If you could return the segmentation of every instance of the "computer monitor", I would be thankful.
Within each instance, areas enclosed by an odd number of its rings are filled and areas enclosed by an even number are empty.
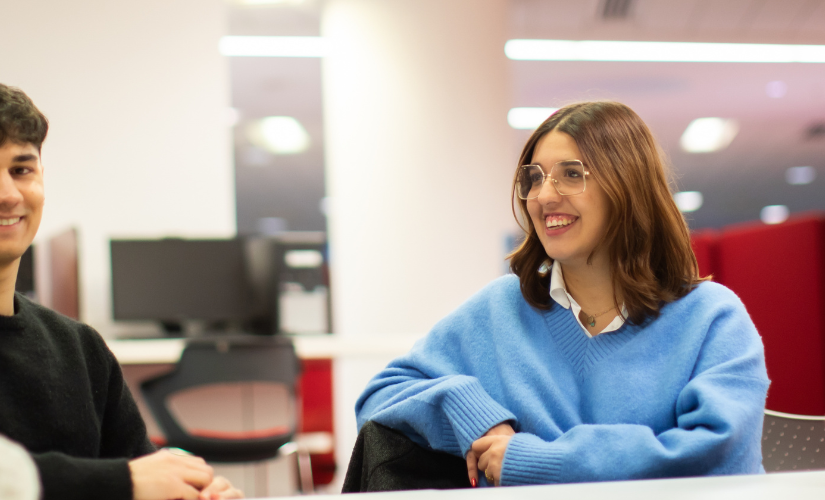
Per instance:
[[[169,325],[187,320],[226,321],[243,321],[248,317],[252,295],[245,267],[243,240],[198,240],[164,239],[160,240],[111,240],[111,247],[113,311],[115,320],[155,320]]]

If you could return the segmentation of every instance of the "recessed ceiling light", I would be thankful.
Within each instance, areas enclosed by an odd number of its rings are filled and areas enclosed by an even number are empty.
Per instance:
[[[222,55],[236,57],[324,57],[327,52],[324,38],[308,36],[225,36],[220,39],[219,50]]]
[[[303,126],[295,118],[287,116],[271,116],[251,123],[246,130],[248,139],[255,145],[274,154],[297,154],[307,150],[310,143],[309,135]]]
[[[816,170],[810,166],[799,166],[788,168],[785,173],[785,177],[788,184],[795,185],[804,185],[812,183],[816,176]]]
[[[699,209],[703,203],[703,196],[701,192],[695,191],[684,191],[682,192],[678,192],[674,194],[674,201],[681,212],[693,212]]]
[[[664,42],[640,41],[602,41],[586,40],[582,41],[527,39],[511,39],[505,43],[505,53],[508,58],[515,60],[584,61],[678,62],[736,62],[759,63],[825,63],[825,45],[758,44],[726,43]]]
[[[781,98],[785,96],[787,92],[787,84],[782,81],[772,81],[766,84],[765,91],[768,96],[772,98]]]
[[[778,224],[786,221],[789,216],[789,210],[787,206],[783,205],[772,205],[763,207],[760,213],[761,220],[766,224]]]
[[[680,144],[684,151],[691,153],[704,153],[718,151],[727,147],[737,135],[739,128],[736,120],[713,117],[697,118],[691,122],[685,130],[681,137]]]
[[[556,112],[559,108],[538,107],[517,107],[509,110],[507,118],[509,125],[513,128],[531,130],[535,129],[551,115]]]

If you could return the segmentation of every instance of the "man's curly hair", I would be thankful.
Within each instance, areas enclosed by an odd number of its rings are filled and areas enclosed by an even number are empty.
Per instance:
[[[0,83],[0,147],[8,141],[20,144],[30,143],[40,150],[48,132],[48,122],[46,118],[35,106],[31,99],[19,89],[5,85]]]

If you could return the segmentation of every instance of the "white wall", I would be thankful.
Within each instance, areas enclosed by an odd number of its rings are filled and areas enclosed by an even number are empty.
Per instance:
[[[513,225],[509,207],[512,172],[517,159],[510,156],[511,132],[505,120],[509,102],[507,61],[503,52],[506,22],[506,1],[498,0],[406,1],[330,0],[324,13],[322,31],[335,52],[323,62],[327,179],[336,332],[341,334],[416,333],[425,332],[438,320],[502,272],[503,236]]]
[[[220,0],[142,0],[137,2],[114,0],[30,0],[3,3],[0,37],[0,82],[22,88],[50,120],[50,132],[43,151],[46,189],[46,210],[36,243],[72,225],[80,231],[81,317],[107,334],[112,332],[108,241],[109,237],[204,236],[229,236],[235,233],[235,203],[227,108],[229,104],[228,65],[217,50],[218,39],[224,34],[224,3]]]
[[[324,60],[323,76],[329,228],[335,332],[350,339],[405,338],[424,335],[435,323],[504,270],[505,236],[515,227],[510,210],[510,184],[516,159],[511,153],[511,134],[506,121],[509,100],[507,63],[503,50],[506,37],[506,0],[328,0],[323,13],[322,31],[334,52]],[[387,358],[377,356],[337,359],[335,369],[335,409],[338,463],[344,469],[355,440],[354,402],[371,376],[386,364]]]

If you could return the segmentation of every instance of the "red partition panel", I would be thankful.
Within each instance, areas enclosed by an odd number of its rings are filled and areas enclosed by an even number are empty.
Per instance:
[[[767,407],[772,410],[805,415],[825,415],[825,301],[825,219],[821,216],[807,216],[776,225],[751,224],[732,227],[723,231],[718,246],[718,264],[723,276],[724,284],[737,293],[746,306],[764,342],[768,374],[772,381],[768,394]]]
[[[714,281],[720,282],[717,261],[717,251],[719,235],[716,231],[708,229],[691,232],[691,245],[698,262],[700,276],[704,277],[712,275]]]
[[[327,432],[334,434],[333,422],[332,359],[306,359],[301,361],[303,370],[297,388],[301,401],[302,416],[300,426],[300,432]],[[311,454],[311,460],[313,475],[313,482],[317,485],[328,484],[332,481],[336,468],[334,452],[322,454]]]

